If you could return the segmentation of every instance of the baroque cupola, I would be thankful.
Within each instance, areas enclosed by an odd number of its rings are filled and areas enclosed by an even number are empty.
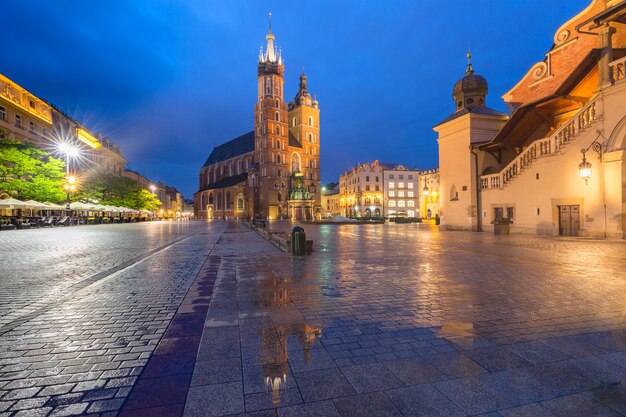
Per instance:
[[[468,63],[464,77],[457,81],[453,89],[453,98],[456,104],[456,110],[470,109],[476,107],[485,107],[485,101],[488,90],[488,85],[486,79],[479,75],[475,74],[471,61],[472,54],[469,51],[467,55]]]

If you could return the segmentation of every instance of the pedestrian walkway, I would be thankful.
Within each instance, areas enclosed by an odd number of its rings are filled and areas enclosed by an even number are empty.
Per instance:
[[[67,235],[68,243],[58,242],[56,253],[74,254],[68,264],[78,271],[93,260],[103,264],[87,273],[63,276],[61,267],[42,267],[49,260],[34,258],[36,270],[18,262],[19,273],[47,296],[38,304],[35,291],[19,286],[19,274],[7,274],[11,290],[0,294],[0,303],[11,316],[0,339],[0,417],[82,415],[105,417],[172,416],[503,416],[626,416],[626,241],[520,236],[495,236],[483,233],[445,232],[423,225],[380,225],[304,226],[316,249],[311,256],[293,257],[284,253],[238,222],[193,222],[184,230],[121,225],[122,247],[113,258],[81,251],[75,242],[81,235]],[[30,253],[48,237],[43,230],[28,242],[4,240],[13,256]],[[111,236],[88,236],[94,246],[117,240]],[[61,298],[45,287],[46,280],[59,285]],[[288,230],[293,224],[276,222],[268,228]],[[126,253],[128,241],[141,248],[131,256]],[[25,307],[10,309],[11,294]],[[9,260],[0,260],[1,271],[11,271]]]

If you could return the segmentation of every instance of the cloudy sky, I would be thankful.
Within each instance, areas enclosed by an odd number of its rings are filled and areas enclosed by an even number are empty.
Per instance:
[[[588,4],[591,0],[436,0],[247,1],[171,0],[2,0],[2,50],[0,71],[33,93],[52,102],[88,126],[122,146],[129,167],[150,178],[175,186],[189,199],[197,188],[198,172],[214,146],[253,129],[253,109],[256,98],[256,60],[268,26],[267,12],[273,12],[273,31],[286,63],[286,98],[295,96],[301,67],[308,74],[309,90],[318,96],[321,111],[322,181],[331,181],[352,164],[373,160],[394,161],[425,169],[438,166],[436,136],[431,127],[455,110],[450,93],[454,84],[465,72],[467,47],[472,49],[474,69],[489,81],[488,106],[506,112],[500,96],[510,89],[535,62],[542,60],[558,27]]]

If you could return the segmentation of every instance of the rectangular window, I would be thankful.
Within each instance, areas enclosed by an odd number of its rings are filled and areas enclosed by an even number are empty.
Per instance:
[[[6,114],[6,108],[1,106],[0,107],[0,120],[5,120],[7,119]]]
[[[29,103],[30,107],[34,109],[35,107],[35,102],[33,100],[29,100]]]
[[[404,179],[404,175],[403,174],[399,174],[398,179]]]
[[[404,200],[400,200],[399,202],[398,200],[398,207],[405,207],[405,202]]]
[[[369,176],[366,176],[366,181],[369,182],[370,181]]]
[[[370,191],[370,185],[366,185],[366,191]]]
[[[403,198],[405,195],[404,191],[398,191],[398,197]]]
[[[18,127],[22,127],[22,120],[20,115],[16,115],[15,118],[15,125]]]
[[[512,207],[508,207],[507,210],[507,216],[509,220],[513,220],[514,218],[514,208]]]
[[[390,182],[389,184],[389,188],[395,188],[395,184],[394,182]]]
[[[414,192],[412,191],[408,191],[407,193],[407,197],[414,197]]]
[[[389,200],[388,204],[390,208],[391,207],[395,207],[396,205],[396,201],[394,200]]]
[[[411,180],[413,179],[413,175],[408,175],[408,179]]]
[[[388,193],[389,197],[395,197],[395,191],[389,191]]]
[[[377,175],[375,178],[376,183],[377,182],[379,182],[379,178]]]
[[[415,202],[413,200],[409,200],[408,202],[407,200],[407,206],[410,207],[415,207]]]
[[[380,205],[380,199],[378,198],[374,198],[374,204],[376,205]]]
[[[379,185],[376,185],[375,187],[375,191],[380,191],[380,190],[379,187],[380,189]]]
[[[390,174],[389,177],[389,179],[394,179],[394,174]]]
[[[412,183],[408,183],[407,185],[409,189],[413,189],[414,188],[414,184]]]
[[[408,217],[412,217],[411,218],[415,217],[415,211],[413,210],[409,210],[407,211]]]
[[[404,184],[403,182],[399,182],[398,184],[398,188],[404,188]]]
[[[29,131],[34,132],[35,132],[35,125],[32,121],[30,122],[29,123]]]

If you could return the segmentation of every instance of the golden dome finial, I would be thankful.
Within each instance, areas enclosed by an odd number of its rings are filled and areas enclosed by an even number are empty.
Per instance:
[[[471,61],[472,54],[470,49],[468,47],[468,51],[466,55],[468,60],[467,68],[466,71],[466,75],[470,75],[474,73],[473,67]]]

